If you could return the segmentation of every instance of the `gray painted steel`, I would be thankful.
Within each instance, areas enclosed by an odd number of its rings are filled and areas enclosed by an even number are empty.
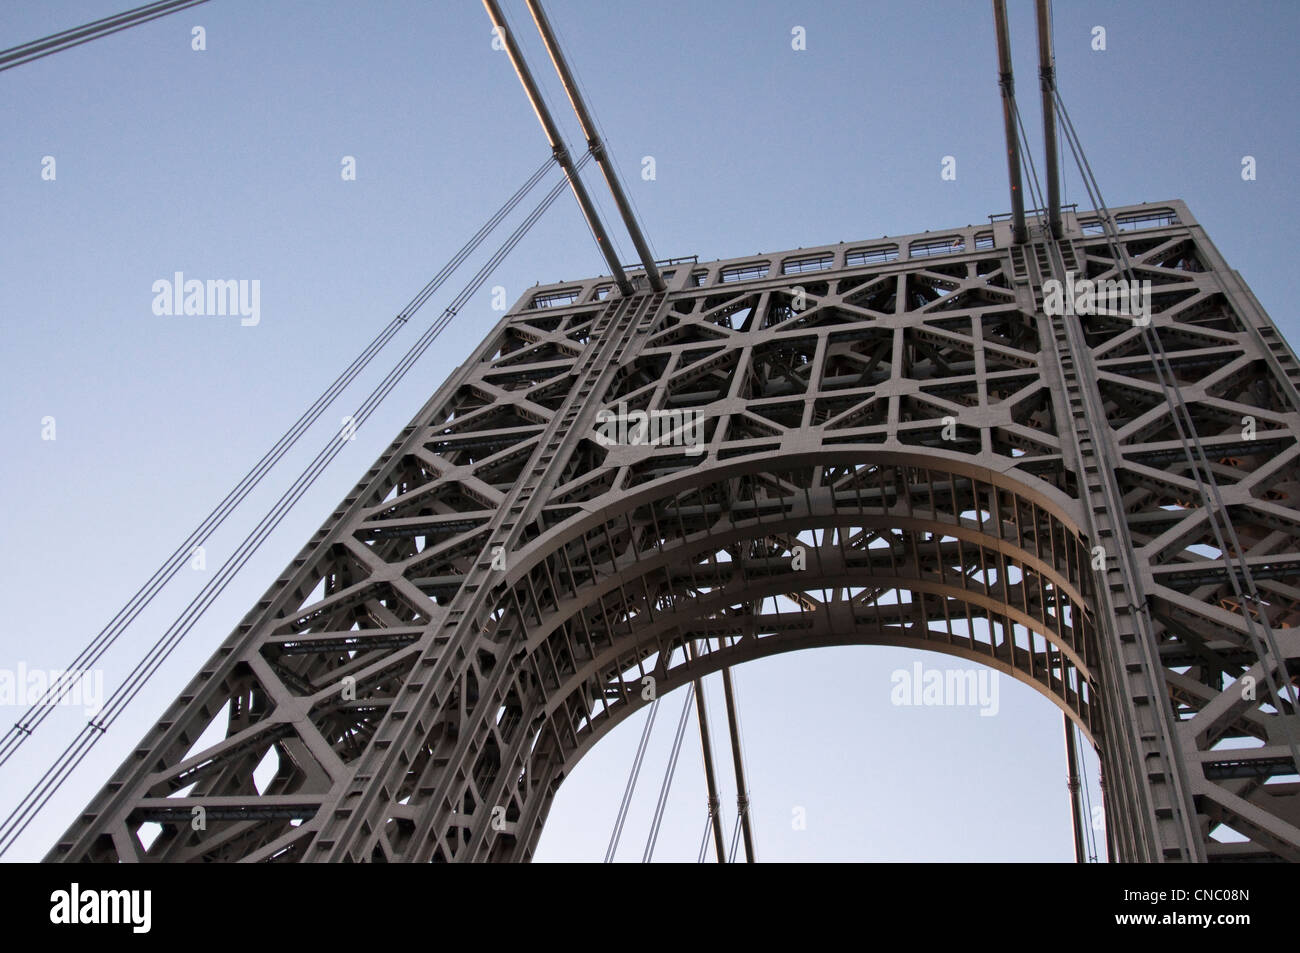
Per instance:
[[[994,0],[995,30],[998,50],[999,84],[1004,122],[1004,135],[1007,147],[1008,175],[1012,213],[1012,240],[1018,244],[1023,243],[1027,238],[1019,145],[1015,116],[1014,75],[1010,53],[1009,31],[1004,0]]]
[[[1271,625],[1293,681],[1300,656],[1300,364],[1238,274],[1231,270],[1180,201],[1114,210],[1137,277],[1152,281],[1154,325],[1194,421],[1262,600],[1244,607],[1235,601],[1140,333],[1126,317],[1045,315],[1042,282],[1063,271],[1113,278],[1115,263],[1088,216],[1065,211],[1059,244],[1031,222],[1029,245],[1012,245],[1010,222],[725,261],[665,265],[666,293],[620,296],[609,277],[531,289],[405,428],[52,849],[48,860],[508,861],[530,859],[557,787],[589,747],[643,705],[642,677],[653,676],[661,694],[730,664],[814,645],[885,644],[927,649],[990,665],[1052,699],[1101,753],[1110,856],[1125,861],[1300,860],[1300,797],[1282,719],[1297,722],[1289,703],[1274,704],[1242,612]],[[700,414],[703,447],[601,442],[601,421],[619,410]],[[274,779],[259,793],[252,774],[267,755],[279,760]],[[190,750],[215,718],[227,737],[205,750]],[[148,821],[163,827],[146,851],[138,834]],[[192,830],[193,807],[205,808],[207,830]]]

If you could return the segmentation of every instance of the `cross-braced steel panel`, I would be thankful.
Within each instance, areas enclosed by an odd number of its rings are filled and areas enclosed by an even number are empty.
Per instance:
[[[531,289],[401,433],[51,851],[48,860],[516,861],[530,858],[557,787],[587,749],[642,704],[645,675],[663,692],[747,659],[818,645],[887,644],[923,648],[985,663],[1036,688],[1070,715],[1101,754],[1110,854],[1118,860],[1300,860],[1294,708],[1266,687],[1294,682],[1300,663],[1300,366],[1273,324],[1180,202],[1116,210],[1121,242],[1138,278],[1151,281],[1151,321],[1209,464],[1197,465],[1176,428],[1142,329],[1125,316],[1045,314],[1043,283],[1066,269],[1091,279],[1120,277],[1110,246],[1089,218],[1067,214],[1065,240],[1012,247],[1007,223],[667,269],[668,291],[620,296],[609,278]],[[1260,598],[1236,598],[1232,562],[1247,564]],[[1241,551],[1226,553],[1215,543],[1214,518],[1231,526]],[[655,444],[637,427],[666,420],[681,429]],[[193,750],[214,718],[227,727],[221,743]],[[252,776],[269,754],[279,765],[260,792]],[[1224,505],[1205,505],[1202,487],[1211,475]],[[163,831],[145,847],[139,830],[152,821]]]

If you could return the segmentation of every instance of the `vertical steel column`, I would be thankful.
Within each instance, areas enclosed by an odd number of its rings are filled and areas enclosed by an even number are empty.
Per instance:
[[[1055,84],[1049,0],[1037,0],[1037,24],[1039,55],[1039,69],[1044,131],[1049,222],[1050,233],[1053,239],[1058,239],[1062,236],[1060,206],[1059,168],[1053,95]]]
[[[999,85],[1001,93],[1013,219],[1013,243],[1023,245],[1027,237],[1021,175],[1019,144],[1014,115],[1014,80],[1009,45],[1009,32],[1006,14],[1005,0],[993,0],[999,63]]]
[[[655,292],[663,292],[665,285],[618,177],[605,148],[549,22],[538,0],[525,0],[528,7],[583,130],[590,151],[599,166],[619,213],[622,218],[644,268],[650,285]]]
[[[586,189],[578,175],[559,130],[542,98],[530,71],[508,30],[504,17],[496,0],[483,0],[484,5],[544,130],[557,161],[565,173],[575,196],[619,289],[625,296],[633,293],[633,288],[614,252],[608,236]]]

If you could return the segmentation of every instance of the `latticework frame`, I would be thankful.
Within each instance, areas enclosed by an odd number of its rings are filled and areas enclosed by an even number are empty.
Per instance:
[[[1101,753],[1110,852],[1116,860],[1300,860],[1300,803],[1290,738],[1300,735],[1295,712],[1264,689],[1300,671],[1300,365],[1258,303],[1179,202],[1116,211],[1137,277],[1152,281],[1152,322],[1206,454],[1261,600],[1243,605],[1235,593],[1140,329],[1124,317],[1050,317],[1042,312],[1042,281],[1054,275],[1046,244],[1012,249],[1006,224],[667,269],[668,292],[620,298],[608,278],[532,289],[406,427],[51,851],[48,860],[521,860],[530,858],[557,787],[586,750],[643,703],[647,675],[661,694],[726,665],[813,645],[886,644],[927,649],[984,663],[1035,688],[1067,712]],[[698,413],[702,446],[610,445],[600,437],[608,413]],[[1080,276],[1118,277],[1108,244],[1091,222],[1068,214],[1059,260]],[[1283,658],[1266,670],[1256,633],[1266,621]],[[214,718],[228,726],[220,744],[192,751]],[[253,773],[270,756],[279,765],[260,792]],[[162,825],[146,849],[140,830]]]

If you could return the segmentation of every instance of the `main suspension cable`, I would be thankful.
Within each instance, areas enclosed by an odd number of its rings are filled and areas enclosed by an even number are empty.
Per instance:
[[[346,444],[346,440],[332,438],[313,461],[258,524],[241,545],[150,650],[109,699],[98,714],[92,717],[0,826],[0,857],[6,852],[163,663],[233,577]],[[561,194],[566,184],[563,180],[550,191],[410,349],[354,413],[352,428],[358,430],[436,339],[458,311]],[[576,166],[583,166],[590,157],[585,155]]]
[[[105,626],[49,684],[41,696],[0,739],[0,767],[4,764],[47,718],[56,706],[118,639],[127,628],[246,497],[277,464],[412,317],[545,176],[554,159],[548,158],[520,187],[316,399],[147,580]]]

